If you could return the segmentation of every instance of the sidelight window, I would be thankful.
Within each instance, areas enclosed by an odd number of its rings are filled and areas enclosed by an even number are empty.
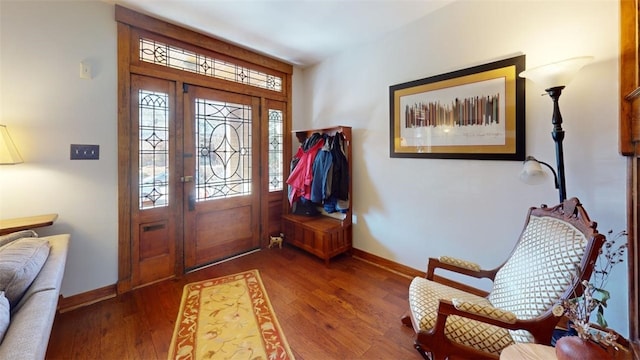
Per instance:
[[[169,94],[144,90],[139,90],[139,126],[138,130],[139,138],[139,209],[148,209],[169,206],[169,188],[168,184],[169,164]]]
[[[269,131],[268,138],[269,144],[268,142],[269,191],[279,191],[283,190],[283,114],[282,110],[268,109],[268,125]]]

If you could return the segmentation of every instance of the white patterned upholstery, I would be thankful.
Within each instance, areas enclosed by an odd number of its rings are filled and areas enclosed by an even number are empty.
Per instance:
[[[487,306],[491,306],[487,299],[419,277],[412,279],[409,289],[409,300],[410,308],[414,318],[418,321],[421,329],[428,330],[435,326],[438,304],[440,299],[450,300],[454,298],[459,301],[470,302]],[[497,354],[505,347],[513,343],[509,332],[502,328],[457,316],[450,316],[447,320],[445,335],[453,341],[489,352]]]
[[[453,306],[458,310],[473,314],[479,315],[487,318],[499,320],[506,323],[513,324],[516,322],[517,318],[515,314],[509,311],[493,307],[483,298],[483,303],[466,301],[456,298],[451,299]]]
[[[478,313],[486,317],[497,318],[510,323],[520,320],[535,318],[543,313],[559,300],[565,290],[570,286],[576,263],[580,263],[585,251],[588,240],[583,233],[567,222],[551,217],[539,217],[531,215],[528,223],[517,246],[512,255],[496,274],[493,289],[486,299],[424,278],[416,277],[412,282],[409,289],[410,312],[422,331],[428,331],[434,327],[440,299],[452,300],[457,308],[464,311]],[[507,346],[516,342],[533,342],[533,337],[527,331],[511,331],[495,326],[453,315],[448,317],[444,333],[451,341],[497,355]]]
[[[562,294],[570,285],[572,278],[575,273],[575,264],[579,264],[584,254],[587,241],[584,234],[570,224],[556,218],[531,216],[529,223],[522,235],[522,239],[512,255],[507,262],[498,272],[494,280],[494,285],[488,299],[493,306],[513,312],[518,318],[523,320],[535,318],[553,306],[560,298]],[[510,333],[516,342],[532,342],[534,338],[527,332],[518,331]]]
[[[480,270],[480,266],[478,264],[468,261],[448,256],[443,256],[438,259],[443,263],[448,264],[456,266],[474,271],[478,271]]]

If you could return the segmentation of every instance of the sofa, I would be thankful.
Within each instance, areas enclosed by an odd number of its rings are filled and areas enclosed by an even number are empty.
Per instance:
[[[38,237],[31,229],[11,234],[0,236],[0,359],[44,359],[57,308],[58,300],[68,252],[70,235],[66,234],[42,237]]]

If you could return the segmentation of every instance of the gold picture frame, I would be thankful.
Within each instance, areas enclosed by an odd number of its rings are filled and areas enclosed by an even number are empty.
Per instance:
[[[519,73],[525,70],[525,54],[514,57],[422,79],[390,86],[390,156],[400,158],[434,158],[457,159],[502,160],[514,160],[523,161],[525,157],[525,79],[518,77]]]

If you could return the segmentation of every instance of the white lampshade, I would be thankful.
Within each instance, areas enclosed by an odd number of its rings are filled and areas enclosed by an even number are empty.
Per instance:
[[[576,57],[540,66],[524,71],[519,74],[520,77],[529,79],[544,90],[559,86],[567,86],[580,69],[593,60],[593,56],[583,56],[581,57]]]
[[[545,181],[546,177],[546,173],[542,168],[540,162],[539,162],[533,158],[527,158],[524,163],[521,171],[519,175],[520,180],[525,183],[530,185],[534,185],[541,184]]]
[[[23,160],[20,155],[7,130],[6,125],[0,125],[0,165],[10,165],[14,164],[23,163]]]

